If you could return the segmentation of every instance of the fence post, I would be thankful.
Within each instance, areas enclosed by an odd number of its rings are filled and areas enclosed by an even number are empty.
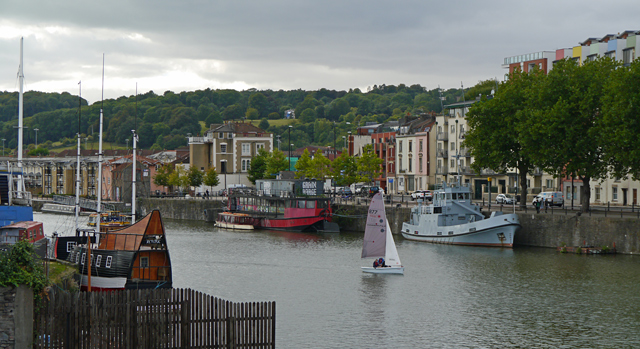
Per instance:
[[[181,339],[181,348],[190,348],[189,327],[189,322],[188,318],[189,314],[188,307],[189,309],[189,301],[182,299],[181,304],[181,331],[180,335]]]
[[[227,348],[231,349],[235,349],[235,341],[236,343],[235,336],[235,317],[231,316],[227,318]]]

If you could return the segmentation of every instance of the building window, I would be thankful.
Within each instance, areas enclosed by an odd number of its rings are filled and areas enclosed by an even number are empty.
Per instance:
[[[102,258],[102,255],[98,255],[96,258],[96,267],[100,267],[101,262]]]
[[[412,141],[409,141],[408,146],[408,152],[411,153],[412,151]]]
[[[241,171],[243,172],[247,172],[250,168],[250,159],[241,159]]]
[[[106,268],[111,268],[112,258],[112,256],[107,256],[106,262],[105,265]]]
[[[630,63],[634,60],[635,54],[635,48],[628,48],[623,51],[623,64],[626,66],[630,65]]]
[[[411,172],[412,172],[412,160],[413,160],[410,156],[408,164],[408,171]]]
[[[221,153],[226,153],[227,151],[227,144],[223,143],[220,145]]]
[[[400,141],[399,144],[399,152],[402,152],[403,150],[403,141]]]
[[[420,156],[419,159],[419,172],[422,173],[423,171],[423,165],[422,156]]]
[[[618,199],[618,188],[616,187],[612,187],[612,201],[617,201]]]
[[[257,154],[260,149],[264,149],[265,148],[265,144],[263,143],[257,143],[256,146],[256,152]]]
[[[245,156],[249,156],[251,155],[251,151],[250,146],[252,146],[248,143],[243,143],[242,146],[242,155]]]
[[[419,142],[419,152],[422,152],[423,150],[423,142],[421,139]]]
[[[600,201],[601,191],[599,187],[596,187],[595,190],[595,199],[596,201]]]
[[[228,135],[228,139],[232,139],[233,137],[233,133],[229,132]]]
[[[547,179],[546,182],[546,187],[548,188],[552,188],[553,186],[553,180],[551,179]]]
[[[450,143],[451,147],[450,145],[451,150],[450,148],[451,151],[455,151],[455,143]]]
[[[140,257],[140,267],[143,268],[148,268],[149,266],[149,257]]]
[[[451,133],[455,133],[455,125],[451,125]]]
[[[605,57],[612,58],[614,61],[616,57],[616,51],[614,50],[612,51],[610,51],[605,53]]]
[[[455,168],[455,161],[456,160],[452,159],[450,161],[450,168],[453,169]]]
[[[224,133],[223,132],[219,132],[219,139],[223,139],[224,137]]]

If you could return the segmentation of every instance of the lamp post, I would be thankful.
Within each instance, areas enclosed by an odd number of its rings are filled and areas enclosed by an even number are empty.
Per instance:
[[[291,142],[291,138],[290,138],[292,126],[290,124],[288,128],[289,136],[289,169],[288,169],[290,172],[291,168],[291,150],[292,146]]]
[[[347,146],[346,141],[347,143],[346,136],[342,136],[342,137],[344,141],[344,146],[345,150]]]
[[[35,147],[37,150],[38,145],[37,147],[37,132],[40,130],[37,128],[32,129],[35,131]]]
[[[348,137],[347,135],[348,139],[349,145],[347,148],[348,154],[350,156],[352,156],[350,147],[351,141],[351,131],[348,131]]]

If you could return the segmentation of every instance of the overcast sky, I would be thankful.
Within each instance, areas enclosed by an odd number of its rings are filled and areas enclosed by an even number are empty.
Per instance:
[[[628,30],[640,30],[640,1],[516,1],[429,1],[350,1],[346,0],[196,1],[156,0],[140,1],[0,0],[0,91],[18,91],[19,39],[24,36],[24,60],[25,90],[78,93],[78,81],[82,81],[82,96],[92,103],[101,99],[102,58],[105,54],[104,98],[134,95],[137,82],[139,94],[152,90],[159,95],[169,90],[177,92],[211,88],[292,90],[300,88],[306,90],[359,88],[364,91],[375,84],[419,84],[429,89],[473,86],[480,80],[501,79],[505,72],[501,64],[506,56],[571,47],[590,37],[598,38]]]

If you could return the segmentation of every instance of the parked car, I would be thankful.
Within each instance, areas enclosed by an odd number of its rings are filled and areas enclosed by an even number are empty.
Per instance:
[[[354,194],[353,193],[350,188],[346,187],[347,188],[340,188],[337,193],[339,196],[344,197],[350,197]]]
[[[419,199],[431,201],[433,198],[431,191],[427,190],[417,190],[411,194],[412,200],[416,200]]]
[[[498,194],[496,198],[496,204],[505,204],[510,205],[515,204],[515,198],[512,196],[508,194]]]
[[[564,204],[564,196],[562,192],[556,192],[542,192],[537,195],[532,202],[532,204],[535,208],[535,202],[540,199],[545,205],[562,207]]]
[[[369,197],[372,197],[377,193],[381,191],[381,188],[375,186],[373,187],[369,187],[368,194],[369,192]],[[382,193],[384,193],[383,190]]]

